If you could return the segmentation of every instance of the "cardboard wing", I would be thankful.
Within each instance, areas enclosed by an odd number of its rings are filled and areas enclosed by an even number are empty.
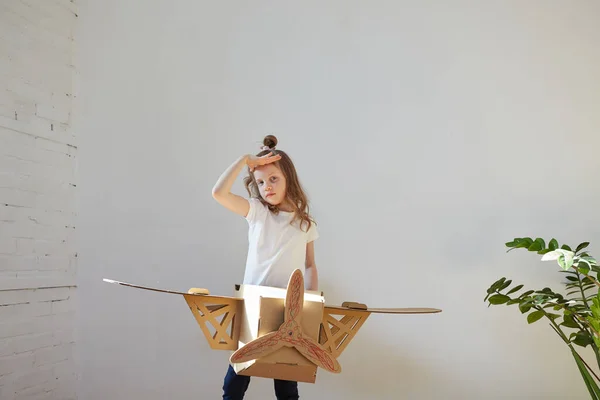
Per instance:
[[[158,292],[183,296],[189,308],[202,331],[211,348],[218,350],[234,350],[238,348],[238,341],[240,329],[240,319],[238,315],[243,305],[243,298],[236,297],[220,296],[210,295],[208,289],[198,288],[192,288],[187,292],[183,292],[156,288],[108,279],[103,279],[104,282],[130,287]]]
[[[321,292],[304,291],[303,274],[297,269],[291,276],[287,289],[250,285],[236,285],[235,296],[212,296],[207,289],[193,288],[186,292],[158,289],[104,278],[105,282],[142,289],[183,296],[188,306],[212,349],[232,351],[230,362],[236,372],[241,375],[315,383],[318,367],[333,373],[341,373],[341,367],[337,359],[346,348],[371,314],[421,314],[440,313],[440,308],[369,308],[364,304],[353,302],[345,302],[340,306],[326,306]]]

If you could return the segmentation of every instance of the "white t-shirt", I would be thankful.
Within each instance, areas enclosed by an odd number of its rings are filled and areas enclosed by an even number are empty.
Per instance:
[[[290,224],[294,213],[280,211],[277,215],[273,213],[256,198],[249,198],[250,207],[246,219],[249,225],[248,237],[249,245],[244,280],[244,284],[256,285],[286,288],[292,273],[295,269],[300,269],[304,274],[305,270],[306,249],[307,243],[317,239],[319,235],[315,223],[312,223],[310,229],[306,232],[306,224],[303,225],[304,230],[300,229],[300,220]]]

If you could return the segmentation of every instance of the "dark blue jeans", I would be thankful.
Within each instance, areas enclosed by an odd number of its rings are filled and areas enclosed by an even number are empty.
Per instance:
[[[230,364],[227,373],[224,379],[223,390],[223,400],[242,400],[248,387],[250,382],[250,376],[237,375]],[[299,399],[297,382],[274,379],[274,389],[277,400],[295,400]]]

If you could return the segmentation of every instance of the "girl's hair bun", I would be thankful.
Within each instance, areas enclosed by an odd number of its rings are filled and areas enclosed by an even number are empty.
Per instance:
[[[273,135],[267,135],[263,140],[263,145],[268,147],[272,149],[275,148],[278,142],[277,138]]]

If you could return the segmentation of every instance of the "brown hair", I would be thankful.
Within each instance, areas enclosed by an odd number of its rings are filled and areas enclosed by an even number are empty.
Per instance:
[[[280,160],[273,162],[282,172],[286,180],[286,198],[291,204],[294,209],[294,217],[291,223],[299,219],[301,229],[304,224],[307,224],[306,232],[310,229],[312,223],[315,223],[309,213],[309,206],[307,197],[299,181],[294,164],[289,156],[284,151],[275,149],[278,142],[277,138],[272,135],[268,135],[263,140],[263,145],[269,148],[259,152],[256,156],[260,157],[270,153],[281,156]],[[248,176],[244,178],[244,183],[250,197],[256,198],[272,212],[279,213],[279,207],[268,203],[260,196],[257,183],[252,172],[248,171]]]

